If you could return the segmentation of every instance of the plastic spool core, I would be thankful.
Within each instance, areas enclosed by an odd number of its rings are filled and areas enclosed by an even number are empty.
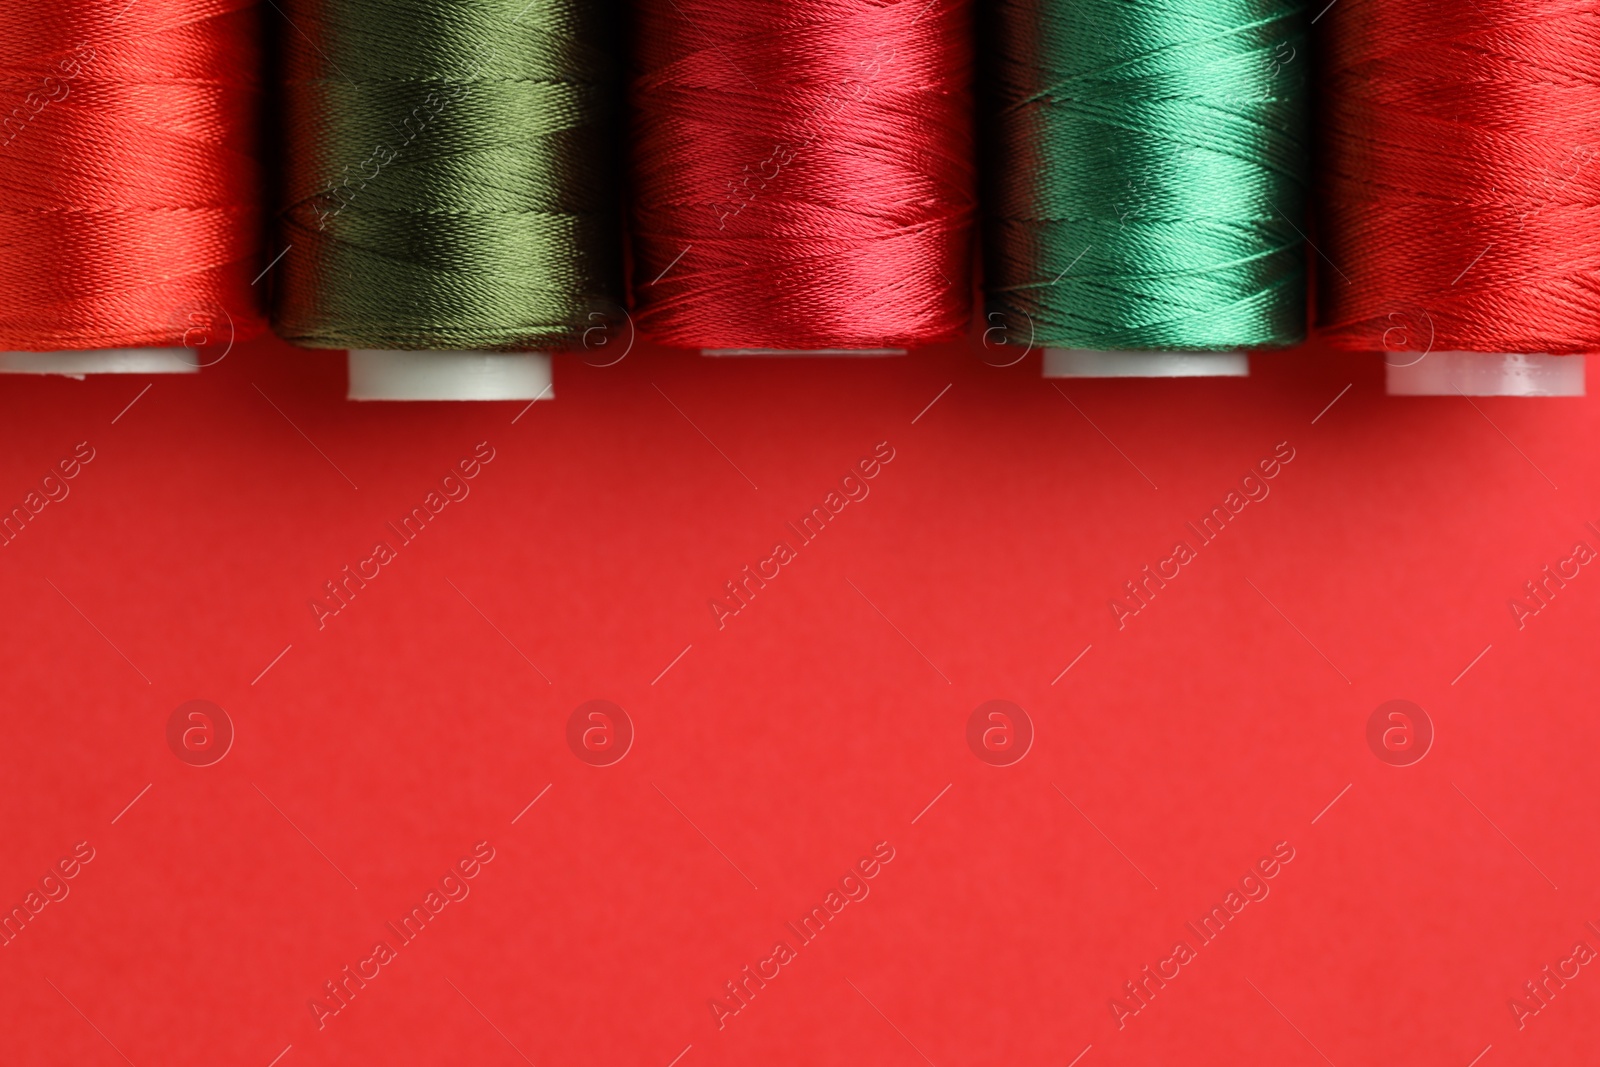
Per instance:
[[[1196,377],[1247,377],[1249,373],[1249,354],[1241,352],[1096,351],[1046,348],[1043,360],[1043,376],[1047,378],[1173,378]]]
[[[0,373],[68,376],[81,380],[91,374],[197,374],[202,363],[202,357],[192,349],[177,347],[173,348],[130,348],[33,352],[12,351],[0,353]]]
[[[1580,397],[1585,395],[1585,356],[1578,355],[1510,354],[1467,352],[1430,352],[1407,364],[1394,362],[1410,358],[1408,353],[1386,353],[1386,394],[1393,396],[1481,396]]]
[[[551,360],[547,352],[415,351],[351,349],[348,353],[348,399],[410,401],[474,400],[479,401],[553,399]]]
[[[729,348],[701,348],[701,356],[718,357],[871,357],[904,356],[908,350],[903,348],[882,348],[848,349],[841,348],[815,349]]]

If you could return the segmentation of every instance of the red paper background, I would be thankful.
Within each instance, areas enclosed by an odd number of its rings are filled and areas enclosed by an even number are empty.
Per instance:
[[[0,505],[10,509],[82,440],[96,456],[0,555],[6,673],[0,902],[11,908],[80,840],[96,855],[0,954],[5,1064],[624,1064],[1236,1064],[1537,1065],[1591,1063],[1600,1025],[1600,968],[1586,966],[1520,1028],[1507,1002],[1582,941],[1600,948],[1594,649],[1600,582],[1587,566],[1519,631],[1506,602],[1581,540],[1600,547],[1596,400],[1386,399],[1378,359],[1305,350],[1255,359],[1250,380],[1043,382],[1035,355],[1008,369],[984,365],[974,343],[880,361],[713,361],[641,345],[611,368],[559,358],[553,404],[347,403],[342,358],[260,340],[194,377],[0,380]],[[308,603],[483,440],[496,451],[470,488],[320,631]],[[482,839],[496,850],[469,888],[320,1030],[308,1003]],[[1270,488],[1119,632],[1108,602],[1283,441],[1295,451]],[[1120,1030],[1108,1004],[1280,840],[1295,850],[1270,887]],[[708,1005],[881,840],[895,851],[869,888],[719,1030]],[[884,440],[896,458],[720,631],[708,603]],[[209,768],[179,761],[164,736],[173,708],[195,697],[217,701],[237,728],[232,750]],[[567,716],[594,697],[623,705],[638,734],[621,763],[592,768],[567,748]],[[1424,706],[1438,735],[1420,764],[1390,767],[1367,747],[1367,717],[1394,697]],[[1037,739],[1014,767],[986,766],[966,746],[968,715],[995,697],[1026,708]]]

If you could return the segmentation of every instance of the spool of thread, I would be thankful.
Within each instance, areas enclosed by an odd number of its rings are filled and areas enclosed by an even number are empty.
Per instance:
[[[633,294],[640,329],[662,343],[722,354],[893,354],[906,346],[960,336],[970,322],[971,246],[976,207],[972,115],[972,0],[638,0],[632,84]]]
[[[260,287],[250,284],[264,264],[264,188],[260,173],[263,9],[253,0],[53,0],[0,5],[0,373],[191,373],[265,327]]]
[[[622,30],[613,0],[290,0],[285,9],[298,32],[284,31],[283,131],[287,199],[279,230],[286,253],[274,299],[274,327],[289,341],[307,347],[348,349],[352,399],[545,399],[552,396],[548,350],[574,348],[621,318],[620,153]]]
[[[1583,395],[1583,353],[1600,350],[1600,149],[1595,123],[1600,107],[1600,17],[1592,0],[1499,0],[1491,4],[1406,0],[1343,0],[1327,13],[1322,44],[1321,131],[1325,139],[1319,237],[1330,265],[1319,274],[1319,323],[1334,344],[1348,349],[1385,352],[1390,394]]]
[[[1304,218],[1310,177],[1308,12],[1301,0],[992,0],[984,25],[982,88],[987,338],[1019,350],[1043,348],[1045,375],[1071,377],[1245,375],[1248,349],[1291,346],[1305,337]]]

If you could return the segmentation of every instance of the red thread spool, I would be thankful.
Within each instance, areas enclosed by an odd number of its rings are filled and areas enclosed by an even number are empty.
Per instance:
[[[1391,392],[1550,392],[1539,381],[1553,375],[1582,388],[1582,361],[1540,359],[1539,355],[1600,351],[1600,145],[1594,120],[1600,112],[1600,18],[1594,0],[1343,0],[1328,11],[1322,39],[1322,210],[1319,319],[1332,341],[1342,347],[1389,352]],[[1434,384],[1396,389],[1397,379],[1430,376]]]
[[[0,348],[33,351],[161,346],[213,349],[264,329],[261,288],[250,284],[263,265],[264,192],[258,159],[261,117],[261,10],[254,0],[53,0],[0,5]]]
[[[976,204],[972,110],[972,0],[641,0],[636,6],[632,149],[634,292],[639,328],[666,344],[714,349],[861,350],[925,342],[961,335],[970,318],[970,268]]]

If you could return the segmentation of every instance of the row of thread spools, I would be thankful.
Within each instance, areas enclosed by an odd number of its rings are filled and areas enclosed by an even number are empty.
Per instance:
[[[0,370],[52,373],[193,370],[221,345],[271,328],[296,345],[349,350],[353,398],[536,398],[551,395],[548,351],[599,350],[634,330],[661,343],[719,354],[877,354],[978,335],[991,363],[1043,349],[1046,374],[1080,376],[1242,375],[1249,353],[1303,341],[1313,272],[1317,327],[1338,347],[1386,353],[1391,392],[1581,394],[1584,353],[1600,349],[1600,17],[1586,0],[982,0],[55,0],[0,8],[0,351]],[[972,308],[976,267],[985,306]]]

